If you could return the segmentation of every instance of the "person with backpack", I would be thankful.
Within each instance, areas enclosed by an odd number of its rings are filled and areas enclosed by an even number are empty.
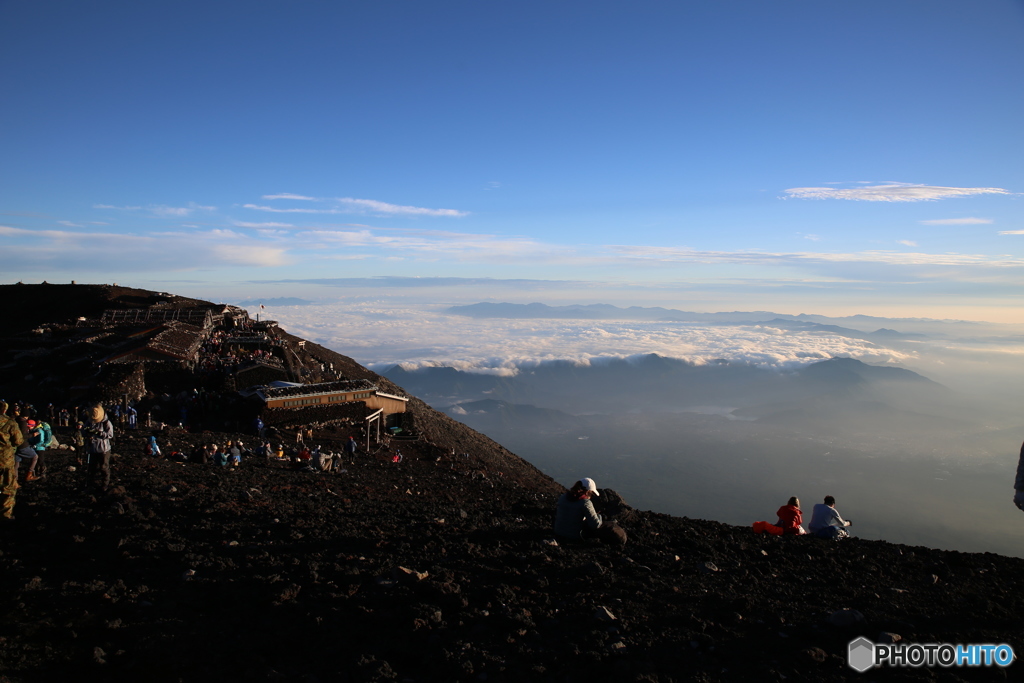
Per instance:
[[[53,436],[51,427],[47,422],[43,421],[37,422],[33,420],[28,420],[29,436],[28,442],[36,452],[36,459],[32,464],[26,477],[26,481],[33,481],[42,477],[45,471],[42,455],[53,444]]]
[[[18,485],[17,464],[15,458],[15,450],[24,443],[24,438],[16,422],[6,414],[8,406],[6,402],[0,400],[0,518],[6,522],[14,519],[13,513]]]
[[[567,491],[560,496],[557,502],[554,530],[557,537],[564,540],[575,541],[588,538],[596,538],[603,521],[601,515],[597,513],[591,500],[591,496],[600,496],[595,483],[591,478],[585,478],[578,481]]]
[[[87,437],[88,466],[87,481],[93,482],[99,474],[102,478],[102,483],[98,488],[101,493],[105,493],[109,489],[110,479],[110,467],[111,447],[114,436],[114,428],[107,416],[102,404],[96,403],[89,412],[89,424],[84,431]]]

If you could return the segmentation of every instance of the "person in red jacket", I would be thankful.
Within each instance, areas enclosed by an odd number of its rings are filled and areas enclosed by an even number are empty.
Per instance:
[[[779,519],[776,525],[782,528],[784,534],[795,535],[801,535],[807,533],[802,526],[802,512],[800,508],[800,502],[798,498],[794,496],[789,499],[788,503],[780,508],[777,513]]]

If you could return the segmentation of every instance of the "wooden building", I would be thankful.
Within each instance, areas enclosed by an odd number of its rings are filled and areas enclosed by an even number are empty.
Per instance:
[[[311,384],[275,383],[276,386],[259,387],[253,391],[264,403],[267,408],[297,409],[321,405],[328,406],[351,402],[364,402],[368,408],[375,410],[383,410],[386,415],[405,412],[408,399],[378,391],[377,386],[368,380],[360,379]]]
[[[199,327],[178,321],[170,321],[155,328],[150,328],[128,336],[129,341],[137,339],[138,343],[129,345],[102,359],[101,364],[172,360],[186,363],[194,363],[198,357],[199,350],[206,337],[206,331]]]

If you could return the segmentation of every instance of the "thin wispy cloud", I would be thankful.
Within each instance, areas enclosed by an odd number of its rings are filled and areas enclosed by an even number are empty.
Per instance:
[[[267,200],[296,200],[329,203],[334,205],[327,208],[320,209],[300,208],[280,208],[246,203],[243,208],[276,213],[344,214],[369,214],[383,216],[463,217],[469,214],[465,211],[442,208],[429,208],[389,203],[377,200],[346,197],[336,198],[318,198],[288,193],[261,196]]]
[[[281,208],[252,204],[244,204],[243,208],[273,213],[286,213],[309,214],[336,214],[345,212],[335,209],[321,209],[299,208]]]
[[[103,204],[97,204],[93,205],[93,209],[101,209],[133,212],[138,211],[144,211],[149,212],[158,217],[169,218],[175,218],[186,217],[197,211],[216,211],[218,207],[212,206],[205,206],[190,202],[188,206],[184,207],[176,207],[163,205],[135,206],[119,206]]]
[[[903,265],[918,265],[1016,267],[1024,267],[1024,258],[1006,255],[964,254],[950,253],[940,254],[914,253],[879,250],[844,253],[807,252],[707,251],[668,247],[631,246],[612,246],[613,250],[627,257],[655,261],[706,263],[723,262],[741,264],[768,263],[835,263],[840,262]]]
[[[492,235],[448,232],[406,231],[399,233],[367,229],[355,230],[329,230],[319,229],[294,232],[294,239],[304,242],[310,241],[318,244],[351,247],[378,247],[391,251],[414,252],[426,257],[443,257],[461,260],[484,259],[482,260],[517,258],[535,259],[548,258],[566,251],[564,247],[546,244],[529,238],[503,237]]]
[[[836,199],[856,201],[887,202],[909,202],[930,201],[950,198],[993,194],[1008,195],[1013,193],[1001,188],[968,188],[935,186],[905,183],[889,183],[887,184],[875,185],[844,189],[825,187],[804,187],[787,189],[785,198],[804,199]]]
[[[965,225],[988,224],[994,223],[992,219],[969,217],[963,218],[935,219],[918,221],[923,225]]]
[[[294,228],[294,224],[275,222],[267,222],[257,223],[253,222],[233,221],[232,225],[238,227],[258,229],[267,228]]]
[[[276,200],[283,199],[307,201],[321,201],[316,198],[290,193],[278,193],[280,194],[263,195],[261,199],[270,200]]]
[[[60,220],[62,221],[58,221],[57,220],[58,224],[68,227],[85,227],[84,225],[64,220]]]
[[[349,198],[339,198],[338,201],[345,205],[361,211],[394,215],[417,215],[451,217],[460,217],[468,215],[468,212],[451,209],[434,209],[410,206],[399,205],[373,200]]]
[[[175,271],[222,267],[226,264],[250,267],[262,267],[286,265],[292,262],[287,250],[281,246],[252,240],[242,233],[230,230],[136,234],[107,232],[85,232],[61,230],[29,230],[0,225],[0,237],[7,238],[4,248],[5,255],[30,271],[60,269],[68,271],[101,272],[134,272]]]
[[[999,235],[1020,235],[1024,234],[1024,230],[1009,230],[1005,231],[999,231]]]
[[[917,242],[910,240],[899,240],[898,243],[906,246],[915,247],[919,246]]]

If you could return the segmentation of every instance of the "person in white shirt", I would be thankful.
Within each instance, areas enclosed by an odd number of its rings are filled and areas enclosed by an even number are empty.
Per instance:
[[[829,495],[824,497],[824,502],[814,505],[811,520],[808,527],[811,534],[823,538],[842,538],[848,536],[847,528],[853,523],[849,520],[844,520],[835,508],[835,500],[833,496]]]

